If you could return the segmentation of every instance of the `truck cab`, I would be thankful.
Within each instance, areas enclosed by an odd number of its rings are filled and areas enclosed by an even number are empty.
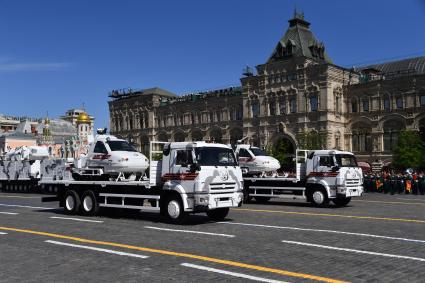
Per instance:
[[[171,191],[179,194],[181,198],[176,198],[176,194],[168,194],[162,202],[169,217],[174,218],[179,218],[182,212],[206,212],[212,219],[223,219],[227,214],[230,207],[236,207],[241,205],[242,200],[243,182],[241,169],[239,167],[232,149],[226,145],[220,144],[201,142],[173,142],[164,145],[162,160],[160,165],[161,169],[161,177],[162,189],[169,192]]]
[[[362,170],[357,164],[355,156],[350,152],[334,150],[318,150],[308,152],[306,160],[306,179],[307,195],[313,203],[320,205],[325,203],[330,200],[338,204],[348,203],[352,197],[361,196],[363,192]]]

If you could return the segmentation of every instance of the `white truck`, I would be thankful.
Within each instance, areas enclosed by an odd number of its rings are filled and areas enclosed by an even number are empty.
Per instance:
[[[60,174],[54,174],[41,178],[39,184],[44,193],[54,193],[56,196],[44,197],[42,201],[59,201],[59,205],[64,208],[66,213],[71,214],[96,215],[101,207],[132,209],[143,211],[158,211],[170,222],[179,223],[183,222],[189,213],[206,212],[209,217],[214,220],[221,220],[226,217],[231,207],[237,207],[242,204],[243,190],[242,172],[236,161],[233,150],[226,145],[201,142],[151,142],[149,176],[139,180],[123,179],[119,178],[107,181],[91,180],[81,180],[77,181],[70,178],[71,172],[62,169]],[[154,157],[162,159],[155,162]]]
[[[352,197],[357,197],[362,195],[363,191],[363,180],[361,168],[357,166],[357,162],[355,156],[350,152],[334,150],[296,150],[295,163],[295,173],[292,175],[260,178],[244,177],[244,200],[247,201],[254,197],[257,202],[265,203],[272,198],[289,199],[301,199],[310,202],[315,206],[326,207],[331,200],[338,207],[345,206],[350,202]]]

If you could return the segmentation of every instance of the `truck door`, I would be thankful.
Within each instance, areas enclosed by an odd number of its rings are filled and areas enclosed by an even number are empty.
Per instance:
[[[190,168],[191,164],[193,164],[193,159],[192,150],[190,149],[176,149],[174,154],[174,158],[175,162],[170,171],[177,179],[187,179],[190,175],[191,177]]]
[[[318,163],[317,172],[330,172],[332,171],[332,167],[336,166],[335,165],[333,156],[329,155],[327,156],[318,156],[319,160]]]

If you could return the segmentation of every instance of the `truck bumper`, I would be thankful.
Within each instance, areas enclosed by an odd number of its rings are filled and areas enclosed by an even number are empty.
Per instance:
[[[357,197],[362,195],[363,193],[363,186],[355,186],[351,187],[351,186],[349,187],[337,187],[337,197],[341,198],[352,197]]]
[[[232,193],[212,194],[200,194],[194,196],[195,206],[195,211],[201,212],[210,210],[218,208],[234,207],[238,207],[242,203],[243,193],[241,192],[236,192]]]

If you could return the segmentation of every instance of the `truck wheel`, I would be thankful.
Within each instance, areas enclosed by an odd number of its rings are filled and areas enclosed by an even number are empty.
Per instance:
[[[311,195],[311,198],[310,198],[314,206],[321,207],[327,207],[329,203],[329,200],[326,193],[323,189],[317,188],[318,189],[314,189]]]
[[[82,213],[85,215],[90,216],[96,216],[99,210],[99,205],[96,197],[93,191],[89,190],[84,192],[81,198],[81,203]]]
[[[337,198],[332,200],[333,203],[338,207],[343,207],[347,205],[351,200],[351,197],[347,197],[345,198]]]
[[[73,190],[69,190],[65,193],[64,200],[64,205],[65,213],[68,214],[78,214],[80,211],[81,206],[81,202],[79,197],[77,193]]]
[[[229,208],[228,207],[226,208],[219,208],[212,210],[207,211],[207,214],[210,219],[214,221],[221,221],[225,219],[229,212]]]
[[[182,202],[180,198],[176,196],[171,196],[166,199],[165,203],[161,206],[161,213],[165,218],[167,222],[173,223],[180,224],[184,223],[187,219],[187,214],[184,210],[184,208]]]
[[[268,202],[271,198],[269,197],[256,196],[255,198],[256,202],[261,203],[263,204]]]

